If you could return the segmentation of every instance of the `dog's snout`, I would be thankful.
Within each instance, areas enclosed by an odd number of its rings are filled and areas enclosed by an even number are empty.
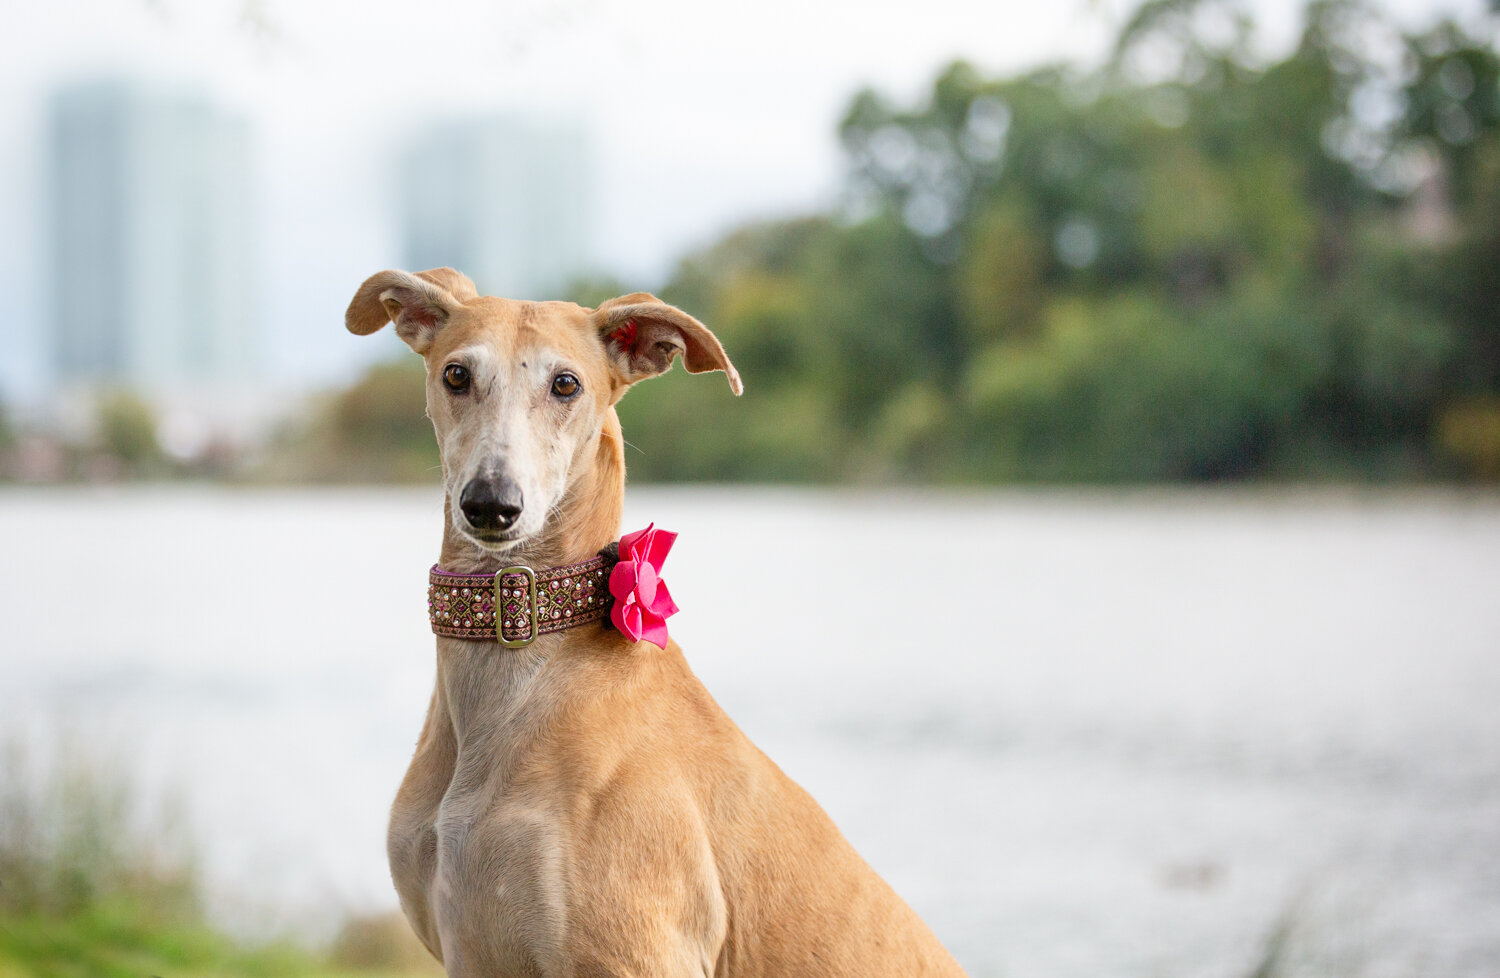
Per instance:
[[[460,508],[466,520],[477,529],[507,529],[515,523],[523,510],[523,497],[520,487],[510,478],[497,479],[477,478],[470,481],[464,488],[460,496]]]

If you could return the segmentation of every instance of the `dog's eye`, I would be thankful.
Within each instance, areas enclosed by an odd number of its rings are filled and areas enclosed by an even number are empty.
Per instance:
[[[443,375],[444,384],[452,392],[459,393],[467,390],[471,382],[471,375],[467,368],[459,364],[450,364],[445,367]]]
[[[551,388],[552,393],[561,398],[572,398],[581,388],[581,384],[577,377],[569,373],[561,373],[554,378]]]

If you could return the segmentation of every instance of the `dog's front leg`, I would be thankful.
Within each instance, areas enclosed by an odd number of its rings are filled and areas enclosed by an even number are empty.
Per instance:
[[[728,912],[711,860],[692,860],[690,865],[676,864],[672,873],[663,873],[653,859],[627,860],[614,856],[608,860],[617,865],[631,861],[633,873],[591,876],[592,885],[578,895],[574,903],[574,925],[568,936],[578,967],[568,978],[711,978],[725,974],[722,966],[728,931]]]
[[[603,953],[589,953],[566,978],[713,978],[718,972],[716,952],[711,953],[696,941],[677,939],[651,948],[612,949]]]

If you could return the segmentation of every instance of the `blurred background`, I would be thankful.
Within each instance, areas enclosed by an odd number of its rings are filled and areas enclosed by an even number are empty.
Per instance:
[[[676,370],[621,402],[632,482],[626,524],[656,521],[684,533],[673,558],[674,634],[729,713],[826,806],[864,854],[918,908],[973,976],[1500,975],[1500,153],[1500,6],[1484,0],[1081,0],[1052,5],[612,2],[77,0],[4,7],[11,43],[0,70],[0,685],[0,974],[416,974],[431,970],[395,912],[383,851],[384,815],[419,729],[433,675],[421,594],[439,539],[441,499],[418,359],[390,333],[350,337],[341,314],[358,283],[380,268],[458,267],[491,294],[584,302],[647,288],[711,325],[746,378],[745,397]],[[823,596],[774,650],[739,625],[769,602],[742,585],[791,565]],[[898,621],[886,592],[941,574],[937,605]]]

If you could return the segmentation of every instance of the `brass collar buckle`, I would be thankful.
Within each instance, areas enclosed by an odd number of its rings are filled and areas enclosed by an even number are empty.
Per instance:
[[[494,576],[494,599],[496,611],[494,627],[497,639],[502,646],[509,648],[520,648],[530,645],[537,636],[539,627],[536,574],[531,567],[523,565],[514,565],[498,570]],[[529,616],[529,629],[524,637],[512,640],[506,637],[503,626],[503,616],[499,611],[505,606],[505,600],[502,594],[502,580],[508,575],[525,577],[527,584],[526,606]],[[514,623],[518,626],[522,623],[518,620]]]

